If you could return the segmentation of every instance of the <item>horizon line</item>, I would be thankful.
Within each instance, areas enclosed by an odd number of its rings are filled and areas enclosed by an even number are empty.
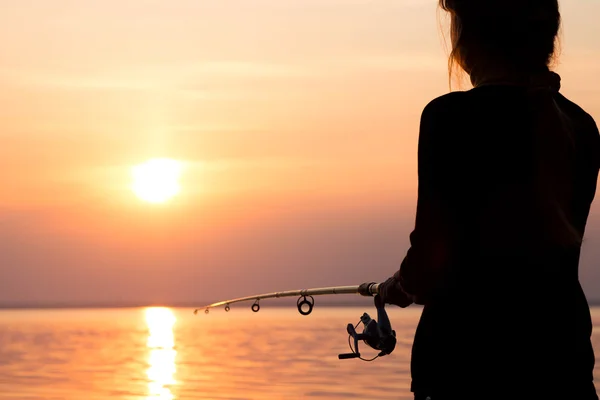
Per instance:
[[[114,309],[137,308],[163,307],[172,308],[180,308],[201,309],[209,303],[175,302],[122,302],[118,303],[100,302],[74,303],[66,302],[55,303],[45,302],[11,303],[4,303],[0,302],[0,311],[7,310],[32,310],[39,309],[43,310],[76,309]],[[353,307],[367,305],[371,305],[368,297],[349,301],[319,301],[321,306],[332,307]],[[281,308],[284,307],[295,307],[295,304],[287,304],[279,301],[275,303],[269,303],[269,307]],[[590,307],[600,307],[600,299],[587,300]],[[240,304],[236,304],[235,308],[241,308],[246,306],[246,302]],[[249,308],[253,303],[248,301],[247,308]]]

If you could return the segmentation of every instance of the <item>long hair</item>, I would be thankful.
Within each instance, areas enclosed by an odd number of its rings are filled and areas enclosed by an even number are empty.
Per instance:
[[[557,0],[439,0],[439,7],[450,14],[450,36],[452,48],[449,60],[449,67],[452,72],[457,64],[469,75],[478,74],[480,70],[498,62],[516,72],[538,72],[548,66],[555,54],[558,43],[558,34],[561,24],[561,17]]]
[[[490,78],[502,81],[502,74],[517,83],[527,86],[528,102],[534,136],[534,153],[536,164],[534,190],[541,221],[541,228],[545,241],[560,246],[569,247],[581,245],[582,235],[574,226],[571,213],[574,173],[574,136],[573,127],[569,119],[556,102],[556,93],[560,87],[560,78],[548,69],[556,54],[561,21],[558,0],[439,0],[439,7],[450,15],[450,36],[452,48],[449,58],[449,73],[451,78],[457,66],[468,74],[474,86],[485,84]]]

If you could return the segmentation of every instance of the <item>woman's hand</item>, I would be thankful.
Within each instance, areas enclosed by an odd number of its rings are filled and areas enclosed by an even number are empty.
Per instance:
[[[378,293],[381,299],[384,303],[396,305],[403,308],[407,307],[413,303],[412,296],[405,292],[402,288],[399,281],[395,277],[391,277],[379,285],[378,289]]]

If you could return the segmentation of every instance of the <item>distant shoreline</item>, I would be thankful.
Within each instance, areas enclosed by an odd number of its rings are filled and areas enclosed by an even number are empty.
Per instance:
[[[173,302],[169,303],[145,302],[132,302],[130,303],[84,303],[76,304],[54,303],[15,303],[17,304],[0,303],[0,311],[5,310],[33,310],[38,309],[42,310],[75,309],[116,309],[157,307],[182,308],[194,309],[199,308],[211,303],[205,302],[192,303],[186,302]],[[373,302],[366,297],[360,301],[341,302],[337,301],[329,301],[318,299],[318,304],[322,306],[331,307],[350,307],[371,306]],[[293,303],[278,300],[280,301],[266,301],[262,304],[268,304],[269,307],[279,308],[284,307],[295,307],[295,299]],[[600,300],[589,301],[590,308],[600,307]],[[251,302],[235,304],[235,307],[245,307],[250,308]]]

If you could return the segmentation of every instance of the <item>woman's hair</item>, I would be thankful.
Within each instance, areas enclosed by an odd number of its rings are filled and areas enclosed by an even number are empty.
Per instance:
[[[581,245],[581,233],[574,227],[571,214],[574,173],[574,131],[572,123],[556,102],[556,93],[560,87],[560,76],[549,72],[549,66],[555,55],[558,34],[561,23],[558,0],[439,0],[439,7],[450,14],[450,32],[452,48],[449,59],[449,71],[451,80],[455,66],[459,66],[469,75],[474,86],[507,78],[528,86],[527,101],[531,118],[531,125],[534,132],[535,182],[534,190],[540,221],[540,240],[566,247]]]
[[[452,47],[449,59],[450,75],[458,64],[471,78],[476,83],[482,70],[496,63],[519,72],[534,72],[546,69],[554,56],[561,19],[557,0],[439,0],[439,6],[450,14],[450,35]]]

